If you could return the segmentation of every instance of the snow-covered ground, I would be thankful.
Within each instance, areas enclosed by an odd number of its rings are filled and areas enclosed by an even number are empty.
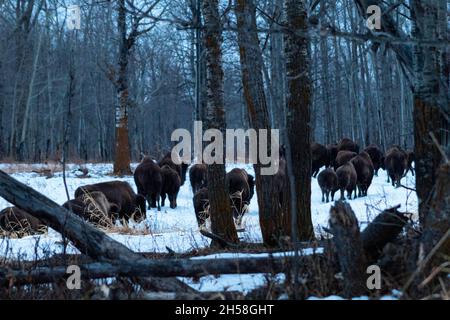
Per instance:
[[[179,253],[201,248],[207,247],[211,241],[199,233],[192,203],[193,196],[187,176],[186,182],[181,188],[177,201],[178,206],[175,210],[165,206],[160,213],[155,209],[147,211],[147,220],[132,227],[143,230],[146,225],[151,233],[131,235],[110,233],[111,237],[137,252],[167,252],[167,247]],[[415,192],[402,188],[395,188],[386,182],[387,178],[385,171],[380,171],[379,176],[374,178],[367,197],[351,200],[350,203],[363,228],[383,209],[400,204],[402,210],[417,214],[417,198]],[[0,239],[0,256],[28,260],[50,256],[62,251],[61,238],[57,232],[50,230],[47,235],[26,237],[19,239]],[[30,170],[38,170],[44,166],[39,164],[31,165],[0,164],[0,169],[12,173],[13,177],[42,193],[59,204],[63,204],[67,200],[61,172],[56,172],[53,177],[47,178]],[[80,173],[75,171],[80,165],[68,165],[67,172],[67,182],[70,196],[73,196],[75,189],[82,185],[113,180],[119,180],[128,181],[136,190],[132,176],[119,178],[110,175],[112,168],[112,164],[90,164],[84,165],[89,171],[90,178],[77,178]],[[198,289],[205,290],[228,288],[232,290],[244,289],[248,290],[261,284],[264,279],[261,275],[224,275],[220,277],[204,277],[200,283],[188,283]],[[322,228],[327,226],[328,222],[329,209],[332,203],[322,203],[320,189],[315,178],[312,179],[312,217],[315,230],[318,235],[323,233]],[[249,213],[244,216],[243,223],[246,231],[240,233],[240,239],[251,242],[261,242],[262,240],[258,217],[256,194],[250,204]],[[403,185],[414,188],[414,177],[409,175],[402,180]],[[248,172],[253,174],[253,169],[251,165],[229,165],[227,170],[237,167],[245,168]],[[9,206],[8,202],[0,197],[0,210]],[[77,253],[76,249],[69,246],[68,253]],[[241,288],[244,283],[246,288]]]

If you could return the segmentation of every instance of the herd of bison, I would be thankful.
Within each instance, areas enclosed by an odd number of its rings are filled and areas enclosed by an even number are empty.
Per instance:
[[[66,202],[63,206],[85,220],[99,227],[107,222],[113,223],[117,220],[128,222],[131,218],[138,223],[146,218],[146,201],[149,208],[156,208],[160,211],[167,197],[171,208],[177,208],[177,196],[181,186],[185,183],[188,165],[184,163],[180,165],[173,163],[170,152],[157,162],[150,157],[144,157],[134,172],[134,179],[137,189],[137,195],[129,183],[121,181],[112,181],[82,186],[75,190],[75,198]],[[345,199],[345,190],[347,194],[347,199],[366,196],[374,175],[377,175],[380,168],[385,170],[393,186],[400,186],[400,181],[409,170],[414,174],[412,164],[414,160],[414,153],[403,149],[395,144],[384,153],[376,144],[371,144],[361,151],[357,143],[345,137],[338,143],[325,146],[318,143],[311,143],[312,159],[312,176],[316,177],[322,192],[322,202],[334,201],[335,192],[340,191],[340,199]],[[235,220],[239,224],[254,194],[255,183],[254,177],[242,169],[235,168],[226,174],[226,184],[229,194]],[[37,219],[28,213],[16,207],[11,207],[0,211],[0,230],[20,236],[46,232],[46,227]],[[193,193],[193,205],[199,227],[204,225],[208,217],[207,164],[194,164],[189,169],[189,178]],[[284,156],[284,147],[280,148],[280,161],[278,173],[272,177],[274,192],[279,195],[279,205],[283,202],[283,191],[286,186],[286,162]]]

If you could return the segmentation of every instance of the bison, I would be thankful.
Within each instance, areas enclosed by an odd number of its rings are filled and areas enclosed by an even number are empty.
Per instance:
[[[354,167],[357,175],[358,197],[367,196],[367,192],[372,182],[373,177],[374,173],[374,167],[371,159],[368,153],[362,150],[362,152],[350,160]]]
[[[205,223],[206,221],[209,217],[209,206],[208,189],[206,188],[202,188],[196,192],[193,198],[193,201],[195,213],[199,228],[200,227],[202,227]]]
[[[330,165],[330,157],[327,148],[319,143],[313,142],[311,145],[312,168],[312,176],[315,178],[319,172],[320,168],[324,166],[327,167]]]
[[[17,207],[10,207],[3,209],[0,213],[0,230],[10,233],[14,233],[16,236],[21,237],[29,235],[44,234],[47,230],[47,226],[38,219],[27,212]]]
[[[147,200],[149,208],[157,208],[159,212],[161,210],[160,203],[160,199],[162,184],[162,176],[161,169],[155,161],[149,157],[145,157],[137,167],[134,173],[134,180],[137,187],[138,193],[144,196]]]
[[[337,155],[339,151],[338,149],[338,145],[336,144],[329,144],[325,147],[327,148],[327,152],[329,157],[329,165],[334,167],[335,166],[335,162]]]
[[[173,168],[168,165],[164,165],[161,169],[162,180],[161,195],[161,206],[165,206],[165,199],[167,194],[170,204],[170,208],[174,209],[177,205],[177,196],[180,189],[181,183],[181,179],[179,175]]]
[[[128,221],[131,217],[138,222],[146,218],[146,214],[145,199],[143,195],[135,193],[129,183],[122,181],[111,181],[88,185],[77,188],[75,192],[75,198],[81,198],[85,194],[89,194],[95,191],[102,192],[106,197],[110,203],[116,205],[118,209],[118,215],[113,217],[113,220],[117,218],[121,220],[124,219]]]
[[[358,154],[357,153],[350,151],[339,151],[335,160],[334,167],[335,171],[341,166],[348,162],[349,161],[354,157]]]
[[[202,188],[207,187],[207,165],[205,164],[194,164],[189,170],[189,177],[192,189],[194,194],[199,190]]]
[[[348,138],[344,138],[339,142],[338,147],[338,151],[351,151],[357,153],[359,153],[359,147],[357,143]]]
[[[328,204],[330,193],[331,195],[331,200],[334,201],[334,197],[335,193],[338,189],[338,178],[335,172],[332,168],[327,168],[319,173],[317,180],[322,192],[322,202],[325,202],[325,198],[326,196],[326,201]]]
[[[105,195],[101,192],[97,191],[92,192],[83,194],[79,197],[68,201],[63,204],[63,207],[71,211],[78,216],[84,220],[90,222],[96,226],[100,226],[107,227],[111,225],[113,218],[118,215],[119,209],[117,205],[109,202]]]
[[[161,168],[165,165],[169,166],[173,169],[179,174],[181,181],[181,185],[184,185],[186,178],[186,173],[189,166],[188,164],[181,162],[181,159],[178,159],[177,162],[182,164],[176,164],[172,159],[172,154],[173,153],[169,152],[158,162],[158,164]]]
[[[341,201],[345,199],[344,195],[344,191],[347,191],[347,196],[350,201],[352,198],[353,191],[356,191],[357,174],[352,162],[349,161],[345,164],[339,167],[336,173],[338,180],[338,184],[340,191],[341,196],[340,197]],[[355,193],[355,199],[356,197],[356,192]]]
[[[244,169],[238,169],[236,168],[227,173],[226,178],[226,184],[233,210],[233,216],[236,220],[236,224],[240,225],[246,207],[249,203],[254,194],[254,177],[246,172]],[[209,201],[207,188],[202,188],[196,192],[193,198],[194,208],[199,226],[203,225],[208,217],[208,209]]]
[[[244,169],[235,168],[226,174],[225,182],[232,202],[234,218],[239,219],[245,212],[245,206],[249,205],[250,201],[254,194],[254,177],[246,172]]]
[[[364,151],[368,153],[371,159],[374,168],[374,172],[376,176],[378,176],[378,172],[380,168],[384,168],[384,155],[380,148],[376,145],[375,144],[371,144],[365,148]]]
[[[390,177],[392,185],[397,187],[400,186],[400,182],[407,168],[408,162],[408,158],[406,152],[402,150],[399,146],[393,146],[386,152],[384,164],[386,170],[388,175],[388,183]]]

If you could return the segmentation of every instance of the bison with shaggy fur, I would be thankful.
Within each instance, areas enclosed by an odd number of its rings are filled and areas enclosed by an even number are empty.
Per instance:
[[[235,168],[226,174],[225,182],[232,202],[234,218],[238,218],[245,213],[245,206],[249,205],[250,201],[254,194],[254,177],[246,172],[244,169]]]
[[[357,174],[352,162],[347,162],[347,163],[339,167],[336,174],[338,178],[338,184],[340,191],[340,199],[343,200],[345,199],[344,192],[347,191],[347,197],[350,201],[352,199],[352,195],[356,188],[357,178]],[[356,191],[355,193],[355,199],[356,197]]]
[[[388,175],[388,179],[390,179],[393,186],[399,187],[401,180],[407,168],[408,160],[406,152],[401,149],[401,148],[397,146],[393,146],[386,152],[384,164]]]
[[[147,200],[149,208],[157,208],[159,212],[161,209],[160,204],[160,200],[162,184],[162,176],[161,169],[155,161],[149,157],[145,157],[137,167],[134,173],[134,180],[137,187],[138,194],[143,195]]]
[[[374,144],[370,144],[370,145],[366,147],[364,151],[368,153],[371,159],[374,168],[374,172],[377,177],[379,169],[384,167],[384,154],[378,146]]]
[[[189,178],[194,195],[199,189],[207,187],[207,165],[205,164],[194,164],[189,170]]]
[[[63,204],[63,207],[71,211],[78,216],[84,220],[90,222],[96,226],[109,227],[112,223],[113,217],[117,216],[119,211],[119,207],[115,204],[109,202],[105,195],[101,192],[97,191],[92,192],[83,194],[79,197],[68,201]]]
[[[158,162],[158,164],[161,168],[165,165],[169,166],[173,169],[179,174],[181,181],[181,185],[184,185],[186,178],[186,173],[189,166],[188,164],[182,162],[178,155],[176,155],[178,159],[176,159],[176,163],[172,160],[172,154],[173,153],[169,152]],[[177,163],[181,163],[179,164],[175,164]]]
[[[314,142],[311,145],[312,168],[312,177],[316,177],[319,172],[320,168],[324,167],[322,166],[328,167],[330,164],[330,157],[327,149],[324,145]]]
[[[118,209],[118,215],[112,218],[121,220],[123,219],[127,221],[131,218],[138,222],[146,218],[145,197],[140,194],[136,194],[129,183],[122,181],[110,181],[106,182],[88,185],[77,188],[75,192],[75,198],[81,198],[84,193],[88,195],[94,191],[98,191],[103,193],[111,204],[115,204]]]
[[[357,174],[357,178],[358,196],[367,196],[367,191],[371,184],[373,178],[374,172],[374,168],[370,157],[367,152],[363,151],[352,159],[351,158],[351,163],[353,164]]]
[[[206,221],[209,217],[209,206],[208,189],[206,188],[202,188],[196,192],[193,198],[193,201],[195,213],[197,221],[199,227],[202,227],[205,223]]]
[[[47,226],[38,219],[27,212],[17,207],[9,207],[4,209],[0,213],[0,230],[8,233],[12,233],[19,237],[31,235],[42,234],[47,231]]]
[[[329,200],[330,194],[331,196],[331,201],[334,201],[334,197],[335,193],[339,188],[338,187],[338,178],[335,172],[332,168],[327,168],[320,172],[317,179],[322,192],[322,202],[325,202],[325,197],[328,204]]]
[[[357,153],[359,153],[359,145],[355,142],[352,140],[348,138],[344,138],[339,142],[338,147],[338,151],[351,151]]]
[[[335,166],[335,162],[337,155],[339,151],[338,149],[338,145],[336,144],[329,144],[326,146],[329,159],[329,165],[333,167]]]
[[[357,155],[357,153],[350,151],[339,151],[335,160],[335,162],[334,169],[336,170],[341,166],[348,162]]]
[[[180,189],[181,183],[181,179],[179,175],[173,168],[168,165],[164,165],[161,169],[162,180],[161,195],[161,205],[165,207],[166,194],[170,203],[170,208],[175,209],[177,206],[177,196]]]

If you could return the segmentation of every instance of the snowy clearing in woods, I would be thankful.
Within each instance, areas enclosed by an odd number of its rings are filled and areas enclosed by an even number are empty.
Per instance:
[[[136,231],[142,230],[141,234],[128,234],[108,233],[111,237],[137,252],[167,252],[167,248],[179,253],[207,247],[211,241],[199,233],[192,203],[193,195],[187,175],[186,182],[181,188],[177,201],[178,207],[172,210],[166,205],[160,213],[155,209],[147,210],[147,220],[131,227]],[[361,224],[362,229],[384,209],[401,204],[401,211],[417,214],[417,198],[415,192],[402,188],[394,188],[387,181],[386,171],[380,171],[379,176],[374,178],[367,197],[351,200],[350,204]],[[47,235],[31,236],[18,239],[0,238],[0,257],[13,259],[30,260],[46,258],[63,251],[60,234],[50,229]],[[11,173],[13,177],[45,195],[61,205],[67,200],[62,177],[62,172],[58,170],[50,178],[36,172],[49,166],[38,164],[29,165],[0,164],[0,169]],[[266,276],[259,274],[249,275],[227,275],[202,277],[200,281],[195,282],[191,279],[182,278],[185,282],[197,289],[204,291],[228,289],[232,290],[247,291],[266,283]],[[88,164],[82,166],[89,170],[88,177],[82,178],[76,177],[82,173],[77,170],[81,165],[72,164],[67,166],[66,174],[69,193],[72,197],[75,190],[81,185],[117,180],[128,181],[136,191],[133,176],[119,178],[109,175],[112,171],[112,164]],[[332,203],[322,203],[320,189],[315,178],[312,178],[312,217],[316,235],[324,234],[322,227],[326,227],[328,223],[329,209]],[[244,216],[243,223],[245,231],[239,233],[241,240],[249,242],[261,242],[262,238],[259,225],[256,193],[251,202],[249,212]],[[211,259],[224,258],[249,257],[249,254],[217,254],[203,257]],[[414,177],[409,175],[401,180],[403,185],[414,189],[415,183]],[[240,166],[253,175],[252,165],[228,165],[227,170]],[[0,210],[12,205],[0,197]],[[76,249],[69,244],[66,253],[78,253]],[[304,250],[303,254],[312,254],[313,250]],[[282,281],[282,275],[278,275],[277,279]],[[146,226],[151,232],[145,232]],[[339,191],[335,196],[339,197]]]

